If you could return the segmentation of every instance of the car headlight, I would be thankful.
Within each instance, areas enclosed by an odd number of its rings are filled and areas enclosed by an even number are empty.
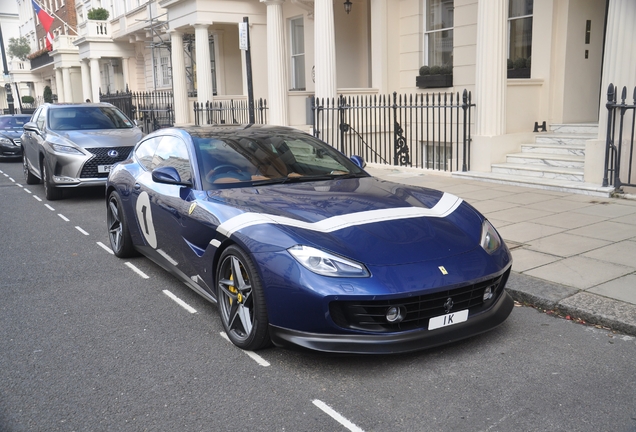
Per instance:
[[[0,137],[0,144],[9,145],[14,145],[13,141],[11,139],[4,137]]]
[[[74,154],[79,154],[83,155],[83,153],[77,149],[71,146],[69,146],[58,144],[50,143],[52,144],[50,144],[54,151],[61,153]]]
[[[289,253],[302,265],[309,270],[313,272],[324,276],[341,277],[368,277],[370,274],[364,265],[348,259],[311,247],[301,245],[297,245],[288,249]]]
[[[484,220],[482,226],[481,241],[481,245],[484,250],[490,254],[494,253],[501,246],[502,242],[498,234],[495,229],[488,220]]]

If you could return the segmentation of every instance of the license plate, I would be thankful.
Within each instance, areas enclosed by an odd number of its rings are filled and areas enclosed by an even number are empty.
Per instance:
[[[108,173],[111,171],[112,165],[98,165],[98,173]]]
[[[444,315],[431,318],[429,322],[428,330],[433,330],[439,328],[444,327],[463,322],[467,321],[468,315],[468,309],[455,312]]]

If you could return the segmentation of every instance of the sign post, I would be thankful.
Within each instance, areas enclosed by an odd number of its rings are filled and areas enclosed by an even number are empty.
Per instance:
[[[250,52],[249,25],[249,21],[248,17],[243,17],[243,23],[239,23],[239,48],[245,51],[248,94],[249,123],[253,124],[255,123],[254,102],[252,76],[251,53]]]

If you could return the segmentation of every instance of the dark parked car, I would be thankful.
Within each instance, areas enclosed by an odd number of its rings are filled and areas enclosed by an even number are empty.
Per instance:
[[[22,137],[24,174],[27,184],[44,183],[46,198],[50,200],[60,199],[62,195],[62,188],[105,185],[111,167],[116,163],[126,159],[134,145],[142,138],[142,132],[126,115],[113,105],[106,103],[84,103],[82,104],[46,104],[38,108],[33,115],[31,122],[25,124]]]
[[[187,285],[219,307],[221,321],[230,340],[241,349],[255,350],[273,343],[278,346],[297,346],[327,352],[352,353],[399,353],[447,343],[485,332],[504,322],[513,309],[513,301],[504,288],[512,265],[511,254],[492,225],[476,209],[456,196],[435,190],[393,183],[374,178],[364,171],[361,157],[348,158],[313,136],[289,128],[254,125],[238,127],[198,127],[158,130],[144,138],[126,160],[114,166],[107,183],[107,223],[111,247],[117,257],[128,257],[139,251],[180,278]]]
[[[0,159],[18,159],[22,156],[21,137],[23,130],[23,125],[29,121],[32,115],[14,114],[16,115],[0,115]]]

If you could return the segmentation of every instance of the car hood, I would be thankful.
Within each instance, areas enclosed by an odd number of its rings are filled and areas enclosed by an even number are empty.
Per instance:
[[[402,185],[369,177],[361,178],[248,188],[227,189],[211,191],[207,195],[210,201],[224,203],[242,212],[220,221],[219,232],[228,236],[239,232],[251,238],[258,235],[266,237],[268,229],[284,230],[293,241],[327,250],[370,265],[391,265],[433,260],[462,254],[479,247],[482,219],[472,207],[453,195],[430,189]]]
[[[137,128],[129,129],[117,129],[95,130],[89,130],[83,131],[79,130],[59,132],[56,134],[61,137],[72,142],[77,145],[84,148],[107,147],[120,147],[133,146],[142,138],[142,132]]]

